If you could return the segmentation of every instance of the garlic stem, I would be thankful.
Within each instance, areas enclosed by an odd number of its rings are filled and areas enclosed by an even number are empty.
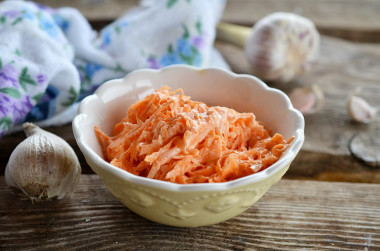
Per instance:
[[[27,122],[22,125],[24,130],[24,132],[26,135],[28,137],[38,132],[39,130],[41,133],[42,129],[39,128],[39,127],[32,123]]]
[[[217,26],[217,39],[221,40],[222,41],[234,44],[242,48],[244,48],[246,44],[248,38],[252,30],[252,28],[238,25],[221,22]]]

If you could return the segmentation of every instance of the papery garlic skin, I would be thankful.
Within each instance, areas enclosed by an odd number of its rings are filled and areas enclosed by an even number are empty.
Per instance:
[[[33,124],[25,122],[24,127],[25,132],[28,137],[17,146],[11,155],[5,170],[5,177],[7,185],[17,191],[17,189],[21,190],[25,196],[29,198],[33,201],[61,199],[72,193],[79,181],[81,169],[78,159],[75,153],[68,143],[61,138],[40,128]]]
[[[267,16],[258,21],[253,27],[250,35],[247,40],[245,48],[247,57],[251,65],[253,74],[264,80],[280,82],[287,82],[302,74],[304,71],[308,70],[313,63],[318,58],[320,39],[319,34],[312,21],[304,17],[295,14],[278,12]]]
[[[362,98],[352,95],[354,96],[351,96],[347,104],[347,108],[348,112],[351,118],[357,122],[363,123],[367,123],[371,122],[374,118],[377,112],[377,110],[373,107],[367,103],[367,101]]]
[[[324,101],[324,95],[321,89],[316,85],[312,85],[308,87],[301,87],[295,88],[290,92],[288,96],[294,107],[295,108],[299,110],[303,115],[314,113],[321,109],[323,105]]]

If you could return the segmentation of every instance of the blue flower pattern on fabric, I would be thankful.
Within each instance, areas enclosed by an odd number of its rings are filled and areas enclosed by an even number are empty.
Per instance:
[[[166,66],[175,64],[179,64],[183,63],[183,62],[179,56],[177,55],[179,54],[172,52],[174,53],[169,53],[163,56],[160,60],[161,67],[162,66]]]
[[[69,27],[69,22],[66,20],[60,15],[56,13],[56,14],[53,15],[54,22],[65,32]]]
[[[36,17],[34,13],[30,10],[29,9],[25,9],[24,8],[22,17],[25,19],[33,20],[37,18]]]
[[[93,77],[96,72],[103,68],[104,68],[104,67],[98,64],[92,63],[87,63],[85,67],[86,74],[90,77]]]
[[[117,65],[112,67],[90,62],[78,55],[73,63],[77,69],[81,80],[80,85],[80,90],[78,90],[78,83],[70,87],[71,95],[67,95],[68,88],[64,88],[61,94],[58,88],[48,84],[52,79],[50,72],[42,72],[32,66],[39,62],[26,62],[24,58],[26,52],[22,47],[16,46],[9,49],[9,53],[13,53],[11,59],[6,62],[1,62],[5,57],[0,58],[0,137],[14,125],[26,121],[40,121],[51,117],[56,114],[57,109],[61,110],[62,106],[69,106],[73,103],[94,92],[97,87],[103,83],[105,78],[123,77],[129,71],[119,61]],[[199,13],[198,20],[194,20],[191,16],[183,19],[183,23],[176,23],[177,27],[173,27],[173,34],[180,35],[176,37],[160,37],[156,39],[164,39],[158,42],[156,47],[139,48],[145,64],[138,65],[156,69],[175,64],[185,64],[197,66],[203,66],[203,55],[209,47],[210,38],[207,32],[202,32],[202,13]],[[76,23],[75,15],[81,16],[76,12],[73,16],[68,12],[64,12],[31,2],[19,1],[17,8],[9,7],[0,11],[0,29],[2,25],[20,30],[24,27],[32,27],[31,31],[38,33],[38,36],[44,39],[54,39],[72,57],[73,53],[72,49],[76,50],[75,45],[71,48],[69,37],[65,37],[65,32]],[[132,20],[128,15],[119,19],[112,24],[103,29],[95,43],[91,45],[112,55],[116,54],[114,49],[120,39],[129,38],[130,29],[124,27],[138,23],[137,18]],[[60,95],[68,96],[67,100],[61,100],[57,104],[57,100]],[[166,51],[162,51],[161,44],[168,47]],[[78,59],[83,60],[81,64],[75,63]],[[181,37],[181,27],[183,32]],[[107,49],[108,45],[112,48]]]
[[[128,26],[129,24],[130,23],[126,20],[123,20],[119,22],[116,24],[116,27],[122,28]]]
[[[54,21],[55,17],[44,12],[32,10],[28,8],[26,8],[21,11],[6,11],[0,14],[0,16],[2,15],[4,19],[9,18],[9,22],[14,26],[25,20],[31,21],[38,22],[39,27],[44,31],[51,37],[56,38],[59,36],[60,31],[57,26],[62,25],[62,30],[69,24],[64,22],[64,20],[58,20],[58,24]]]
[[[202,66],[203,58],[201,52],[204,48],[204,34],[202,33],[200,20],[199,19],[195,25],[196,29],[196,34],[191,34],[188,28],[183,24],[184,32],[183,36],[177,39],[175,43],[175,47],[173,50],[173,45],[169,45],[167,53],[159,57],[153,55],[149,55],[146,59],[149,67],[154,69],[170,65],[177,64],[185,64],[197,66]]]
[[[103,30],[101,34],[102,42],[100,46],[101,49],[103,49],[110,44],[111,44],[111,34],[112,36],[111,28],[109,27]]]
[[[114,24],[108,26],[102,30],[101,35],[101,42],[99,47],[102,49],[106,48],[107,46],[111,44],[112,40],[112,35],[114,34],[119,35],[121,32],[122,28],[128,26],[129,22],[126,20],[122,20],[120,21],[119,21]]]
[[[40,20],[40,27],[48,34],[52,37],[55,38],[59,35],[59,32],[56,26],[55,22],[51,21],[50,19],[43,16],[42,16]]]
[[[194,58],[193,64],[196,66],[201,66],[203,60],[202,59],[202,55],[199,53],[197,53]]]
[[[182,38],[181,38],[177,40],[177,46],[178,52],[182,54],[187,57],[191,56],[192,54],[192,49],[193,47],[189,40]]]
[[[46,90],[44,95],[39,101],[36,106],[35,105],[21,122],[30,121],[37,121],[45,119],[51,117],[55,114],[56,108],[57,99],[60,92],[57,88],[52,85],[49,85]]]

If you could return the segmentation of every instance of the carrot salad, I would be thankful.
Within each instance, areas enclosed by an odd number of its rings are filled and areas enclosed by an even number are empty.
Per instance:
[[[281,134],[276,133],[271,136],[261,123],[256,121],[254,113],[240,113],[228,108],[216,106],[210,107],[203,103],[190,100],[189,96],[184,96],[182,89],[172,91],[167,87],[163,87],[130,107],[126,116],[115,125],[111,136],[106,135],[95,125],[95,132],[102,149],[104,158],[113,165],[136,175],[149,178],[183,184],[194,183],[203,183],[226,182],[264,170],[277,161],[288,147],[293,137],[286,142]]]

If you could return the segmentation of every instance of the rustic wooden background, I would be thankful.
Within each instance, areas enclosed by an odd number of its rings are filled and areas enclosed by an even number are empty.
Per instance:
[[[313,20],[322,34],[328,34],[322,36],[321,55],[318,64],[308,73],[287,85],[273,86],[287,92],[297,86],[319,85],[325,95],[325,102],[323,108],[315,114],[305,115],[306,125],[306,140],[301,152],[285,177],[292,179],[308,179],[317,180],[380,183],[380,175],[379,168],[371,168],[351,156],[348,147],[349,140],[359,132],[373,132],[380,128],[379,112],[374,122],[368,125],[361,125],[351,121],[345,107],[349,96],[360,86],[361,88],[360,96],[368,100],[370,104],[380,109],[380,44],[370,42],[380,41],[380,1],[372,1],[366,0],[360,1],[346,0],[320,1],[285,0],[281,1],[235,0],[228,1],[224,12],[223,21],[252,26],[254,22],[265,15],[275,11],[290,11],[302,14]],[[90,21],[93,25],[99,29],[116,18],[130,8],[139,2],[135,0],[131,1],[111,0],[49,1],[41,0],[37,2],[54,7],[65,6],[72,6],[79,9]],[[249,65],[241,49],[232,45],[217,41],[216,46],[221,51],[233,70],[238,73],[250,73]],[[25,138],[22,132],[2,137],[0,144],[0,174],[3,173],[10,154],[17,144]],[[70,124],[62,127],[52,127],[47,129],[67,140],[74,148],[80,159],[83,169],[83,173],[92,173],[75,142]],[[335,37],[344,37],[351,40],[368,42],[360,43],[341,39]]]
[[[357,88],[362,87],[359,95],[380,110],[380,0],[318,0],[314,1],[298,0],[228,0],[222,21],[251,26],[263,16],[276,11],[287,11],[301,14],[313,20],[322,35],[320,59],[313,70],[287,85],[268,84],[287,92],[298,86],[318,85],[325,95],[323,108],[314,114],[305,115],[306,126],[305,130],[306,140],[299,154],[282,180],[269,191],[258,203],[241,215],[223,223],[212,226],[193,229],[168,227],[150,222],[135,215],[110,195],[98,178],[87,165],[73,137],[71,125],[46,128],[50,131],[62,137],[72,145],[80,160],[84,174],[76,191],[71,198],[55,203],[45,203],[32,206],[29,201],[17,201],[5,186],[4,178],[0,176],[0,249],[12,250],[25,249],[102,249],[106,250],[123,249],[173,249],[242,250],[249,249],[270,250],[274,249],[285,250],[301,249],[322,250],[380,250],[380,159],[372,167],[353,157],[348,148],[349,141],[357,134],[376,135],[380,130],[380,112],[372,123],[365,125],[354,123],[347,114],[346,105],[348,98]],[[77,8],[89,19],[94,28],[101,29],[139,1],[103,0],[53,1],[41,0],[37,2],[53,7],[70,6]],[[216,46],[236,73],[250,73],[249,65],[242,50],[232,45],[216,40]],[[25,137],[22,132],[4,136],[0,141],[0,173],[2,175],[11,152]],[[375,145],[379,149],[380,139],[374,139]],[[380,153],[374,148],[374,156]]]
[[[210,226],[195,228],[182,228],[166,226],[146,220],[127,209],[107,191],[97,175],[83,175],[75,192],[69,200],[31,205],[30,201],[16,201],[3,184],[4,179],[0,176],[0,201],[5,203],[0,203],[0,250],[7,250],[175,250],[375,250],[380,250],[379,218],[380,199],[372,192],[379,187],[372,184],[359,184],[326,182],[282,180],[267,192],[262,199],[242,214],[222,223]]]
[[[228,22],[249,26],[253,24],[261,18],[273,12],[280,11],[291,12],[305,16],[311,19],[316,25],[321,33],[354,41],[367,42],[380,42],[380,20],[379,16],[380,6],[380,2],[375,0],[331,0],[327,1],[321,0],[312,1],[308,0],[237,0],[229,0],[227,3],[222,20]],[[69,6],[77,8],[97,27],[101,26],[112,21],[117,17],[121,15],[128,9],[138,4],[139,0],[80,0],[76,1],[66,0],[53,1],[45,0],[36,1],[52,7]]]

